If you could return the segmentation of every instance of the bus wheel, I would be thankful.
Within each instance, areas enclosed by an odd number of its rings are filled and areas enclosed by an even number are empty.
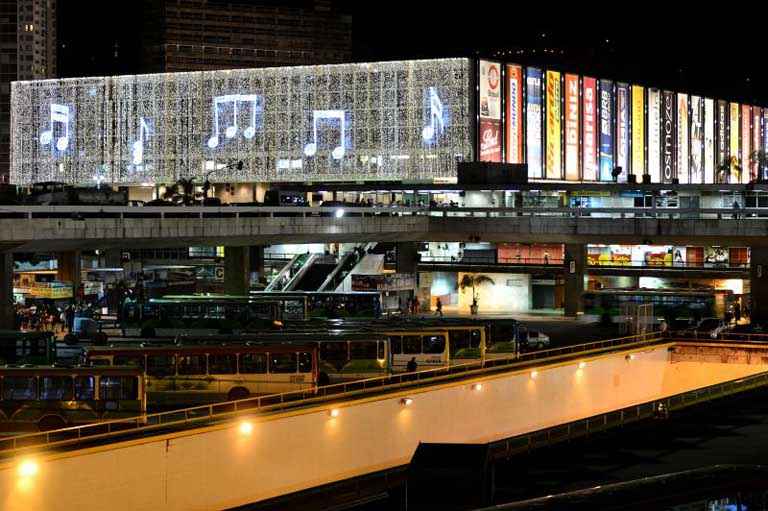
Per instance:
[[[245,399],[249,397],[250,393],[247,388],[239,387],[235,387],[230,390],[228,394],[228,401],[233,401],[238,400]]]
[[[47,415],[39,419],[37,424],[39,431],[49,431],[59,429],[66,427],[66,423],[64,419],[57,415]]]
[[[78,336],[74,334],[69,333],[64,336],[63,340],[66,345],[74,345],[78,344],[79,340]]]
[[[318,385],[322,386],[326,386],[330,384],[330,379],[327,373],[323,372],[321,372],[318,376]]]
[[[150,327],[146,327],[141,329],[140,333],[141,337],[150,338],[154,338],[156,334],[155,329]]]

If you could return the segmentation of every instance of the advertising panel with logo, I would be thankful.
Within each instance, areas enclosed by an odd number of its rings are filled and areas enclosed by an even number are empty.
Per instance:
[[[526,82],[527,100],[526,123],[527,138],[526,143],[527,152],[528,174],[531,178],[542,178],[542,151],[543,147],[542,112],[542,73],[541,69],[529,67],[527,70]]]
[[[715,183],[715,164],[716,156],[715,146],[716,120],[714,99],[706,98],[704,101],[704,115],[703,119],[704,125],[704,183]]]
[[[626,182],[629,169],[629,147],[630,143],[629,136],[630,109],[629,100],[629,86],[626,84],[617,84],[616,127],[616,166],[621,167],[622,171],[618,178],[618,182]]]
[[[689,183],[689,145],[688,106],[688,98],[687,94],[677,94],[677,176],[680,183],[685,184]]]
[[[614,142],[613,137],[613,82],[609,80],[600,80],[600,100],[599,104],[600,110],[600,158],[599,162],[600,174],[599,180],[603,181],[611,181],[614,160],[613,151]]]
[[[576,181],[580,178],[579,165],[580,118],[579,100],[580,102],[579,87],[579,76],[571,74],[565,74],[565,176],[567,180]]]
[[[752,146],[752,150],[753,154],[761,150],[761,136],[762,132],[760,123],[762,116],[762,107],[752,106],[752,133],[753,137]],[[755,157],[750,159],[750,178],[752,181],[756,181],[758,177],[758,159]]]
[[[506,116],[506,159],[507,163],[520,163],[524,162],[523,155],[523,85],[522,68],[517,65],[507,65]]]
[[[645,106],[644,89],[642,86],[632,85],[632,104],[631,127],[632,138],[631,139],[632,163],[632,173],[636,175],[639,181],[645,172],[645,114],[644,110]]]
[[[737,103],[730,103],[729,127],[730,157],[730,168],[729,183],[740,183],[740,160],[741,156],[740,149],[740,105]]]
[[[479,107],[480,117],[479,131],[480,151],[480,161],[501,162],[502,151],[501,144],[501,67],[500,63],[481,60],[479,64],[480,68],[479,87],[480,91],[480,103]]]
[[[546,124],[547,133],[546,138],[546,177],[552,179],[562,179],[561,142],[561,92],[560,73],[555,71],[546,71],[546,97],[547,101],[546,116],[547,119]]]
[[[740,174],[742,183],[748,183],[750,179],[750,171],[751,165],[750,161],[751,149],[751,143],[752,139],[751,134],[751,128],[750,128],[752,117],[751,107],[748,105],[742,105],[741,122],[741,148],[742,152],[740,160],[741,166],[741,170]]]
[[[763,108],[763,116],[761,125],[763,134],[762,141],[763,144],[762,149],[768,155],[768,108]],[[767,166],[760,170],[762,181],[768,181],[768,166]]]
[[[648,172],[653,183],[661,183],[661,167],[660,163],[661,151],[661,92],[657,89],[648,89],[648,120],[647,124],[648,138],[648,148],[647,152]]]
[[[716,130],[716,154],[715,167],[716,183],[727,183],[730,170],[730,162],[729,153],[730,149],[728,141],[729,127],[728,112],[728,105],[726,101],[718,100],[717,105]]]
[[[663,120],[662,121],[662,182],[667,183],[672,183],[676,176],[676,134],[675,94],[669,91],[663,91],[662,98],[663,102],[662,109]]]
[[[690,183],[699,184],[703,183],[703,167],[702,167],[704,152],[704,144],[703,105],[702,98],[698,96],[690,96],[690,103]]]

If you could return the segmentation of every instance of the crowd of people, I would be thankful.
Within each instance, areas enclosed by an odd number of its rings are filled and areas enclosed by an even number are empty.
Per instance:
[[[70,304],[65,307],[42,303],[44,304],[25,305],[15,304],[15,326],[17,330],[26,331],[45,331],[64,334],[73,331],[75,317],[92,317],[97,314],[92,305],[83,303]]]

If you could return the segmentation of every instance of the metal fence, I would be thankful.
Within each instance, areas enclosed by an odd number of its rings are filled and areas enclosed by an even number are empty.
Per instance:
[[[617,348],[639,347],[664,341],[656,332],[496,358],[492,358],[410,373],[402,373],[329,385],[316,388],[255,397],[121,419],[116,419],[44,432],[25,434],[0,439],[0,454],[10,454],[25,450],[72,445],[132,434],[147,434],[175,430],[207,423],[225,421],[239,415],[273,412],[317,404],[340,402],[363,394],[389,392],[407,388],[415,389],[470,376],[479,376],[521,369],[530,366],[534,362],[552,362],[575,355],[582,355],[610,351]]]

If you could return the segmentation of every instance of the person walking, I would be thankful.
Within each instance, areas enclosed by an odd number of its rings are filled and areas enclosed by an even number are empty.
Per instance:
[[[734,201],[733,204],[733,218],[735,219],[739,219],[740,215],[740,206],[738,202],[739,201]]]
[[[442,309],[443,305],[441,299],[438,297],[436,301],[436,315],[438,315],[443,318],[443,314]]]
[[[413,302],[413,309],[412,314],[414,315],[418,314],[420,307],[420,303],[418,299],[418,297],[414,297]]]
[[[406,368],[407,372],[412,373],[417,371],[417,363],[414,356],[408,362],[406,366]]]

